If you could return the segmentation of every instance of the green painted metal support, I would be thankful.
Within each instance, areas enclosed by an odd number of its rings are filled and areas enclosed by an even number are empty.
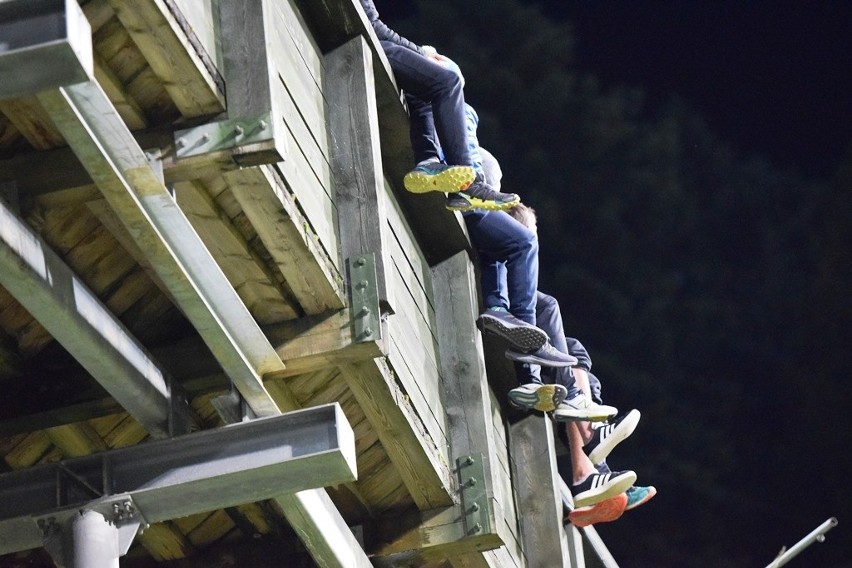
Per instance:
[[[348,260],[350,303],[353,320],[355,342],[360,343],[372,341],[378,341],[382,339],[382,329],[380,319],[380,315],[375,254],[369,253]]]

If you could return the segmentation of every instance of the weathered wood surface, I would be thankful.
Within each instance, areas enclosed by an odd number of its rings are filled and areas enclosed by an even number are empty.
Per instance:
[[[132,4],[121,0],[108,0],[118,19],[128,32],[147,63],[156,75],[183,116],[191,117],[215,114],[224,111],[224,95],[194,46],[190,44],[186,33],[163,0],[135,0]]]
[[[562,527],[563,509],[556,468],[553,427],[548,417],[532,414],[510,426],[510,436],[514,482],[517,498],[523,545],[527,566],[546,568],[568,564],[569,558],[563,557],[562,542]]]

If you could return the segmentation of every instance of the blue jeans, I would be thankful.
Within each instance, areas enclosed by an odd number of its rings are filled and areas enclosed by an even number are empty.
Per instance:
[[[598,378],[590,372],[592,362],[587,351],[580,341],[565,335],[563,319],[558,301],[554,297],[537,291],[536,316],[537,325],[548,334],[552,345],[561,352],[570,354],[579,360],[576,366],[587,371],[593,400],[601,405],[601,384]],[[561,384],[568,389],[568,398],[575,396],[579,391],[575,383],[575,379],[570,367],[548,368],[542,372],[544,382]]]
[[[536,234],[502,211],[487,211],[475,210],[463,213],[472,243],[477,250],[481,265],[480,277],[485,308],[503,307],[519,319],[536,326],[536,296],[538,280],[538,242]],[[541,382],[539,366],[515,362],[516,373],[519,383]]]
[[[411,118],[410,135],[416,162],[440,157],[439,148],[443,151],[445,162],[451,165],[472,165],[465,127],[465,105],[463,89],[460,78],[456,73],[431,59],[391,42],[381,41],[382,45],[398,84],[405,94]]]
[[[472,243],[478,252],[481,263],[481,281],[484,297],[485,308],[500,307],[506,309],[516,317],[532,325],[536,325],[536,296],[538,281],[538,242],[536,234],[531,231],[503,211],[488,211],[474,210],[463,214]]]

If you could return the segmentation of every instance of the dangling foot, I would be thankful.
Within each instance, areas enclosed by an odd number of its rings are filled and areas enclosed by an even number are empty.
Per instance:
[[[423,193],[434,191],[453,193],[468,188],[476,178],[476,174],[473,168],[469,166],[450,166],[437,162],[426,162],[418,165],[404,177],[404,186],[411,193]]]

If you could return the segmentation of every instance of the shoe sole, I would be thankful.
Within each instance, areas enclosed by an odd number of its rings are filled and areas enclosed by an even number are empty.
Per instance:
[[[552,415],[554,420],[557,422],[582,421],[595,422],[602,422],[607,420],[616,414],[618,410],[613,407],[604,407],[602,408],[611,408],[610,412],[602,414],[601,409],[589,410],[581,409],[561,410],[555,410]],[[596,461],[592,460],[592,463],[598,463],[603,460]]]
[[[558,385],[552,384],[540,386],[535,392],[521,391],[513,390],[509,392],[508,397],[511,403],[518,408],[529,410],[537,410],[543,412],[551,412],[563,401],[566,394],[566,390]]]
[[[633,485],[636,480],[636,475],[632,472],[628,472],[616,477],[611,477],[607,482],[596,487],[582,492],[573,496],[575,508],[579,508],[595,504],[623,493]]]
[[[496,335],[503,338],[519,351],[535,351],[541,348],[548,340],[548,336],[544,331],[532,326],[520,326],[506,323],[495,317],[484,314],[477,319],[477,325],[482,331]]]
[[[446,205],[447,210],[460,212],[469,211],[477,209],[499,211],[511,209],[520,203],[520,198],[507,202],[499,202],[481,199],[473,197],[466,197],[467,204],[463,205]]]
[[[651,489],[650,490],[643,499],[625,508],[625,510],[632,510],[646,503],[655,496],[657,492],[655,488],[652,486],[648,488]]]
[[[548,367],[568,367],[576,365],[578,361],[577,359],[572,357],[571,360],[563,361],[559,361],[550,359],[546,359],[529,353],[521,353],[510,350],[506,350],[505,353],[506,358],[515,361],[523,363],[532,364]]]
[[[624,493],[621,494],[593,505],[572,511],[568,516],[568,520],[574,525],[580,528],[603,522],[609,522],[619,519],[626,509],[628,498]]]
[[[608,437],[592,450],[588,454],[590,461],[595,464],[602,462],[611,452],[617,445],[631,435],[635,430],[641,417],[641,413],[635,409],[629,412]]]
[[[431,191],[454,193],[466,189],[475,180],[475,172],[473,168],[468,166],[452,166],[438,173],[430,174],[414,170],[406,174],[403,181],[406,189],[413,193],[426,193]]]

